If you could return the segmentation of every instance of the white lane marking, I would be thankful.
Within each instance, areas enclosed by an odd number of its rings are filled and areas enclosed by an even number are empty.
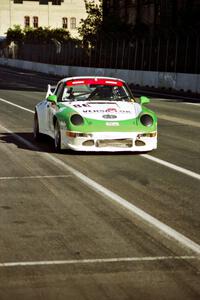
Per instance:
[[[9,104],[16,107],[29,112],[33,113],[35,112],[31,110],[16,104],[1,98],[0,97],[0,101],[5,102],[3,103]]]
[[[176,123],[181,124],[185,126],[189,126],[187,125],[200,128],[200,122],[190,121],[192,120],[186,120],[176,117],[174,117],[162,114],[157,114],[159,120],[160,119],[161,119]]]
[[[23,179],[21,180],[26,179],[41,179],[45,178],[43,179],[56,178],[65,178],[72,177],[72,175],[41,175],[41,176],[39,175],[37,176],[21,176],[5,177],[0,177],[0,181],[7,180],[19,180]]]
[[[200,258],[196,256],[158,256],[156,257],[131,257],[111,258],[88,259],[72,260],[64,260],[44,261],[39,261],[9,262],[0,263],[0,268],[7,267],[30,266],[51,265],[67,265],[82,264],[86,264],[107,263],[128,262],[141,262],[148,261],[146,262],[157,261],[178,260],[199,260]]]
[[[189,105],[200,106],[200,103],[199,102],[195,103],[189,102],[185,102],[177,101],[179,102],[174,102],[173,99],[162,98],[158,98],[152,97],[152,100],[158,101],[169,102],[169,101],[175,104],[184,104]],[[190,98],[186,98],[184,99],[190,100],[190,99],[194,101],[194,99]]]
[[[184,104],[196,106],[200,106],[200,103],[194,103],[184,102]]]
[[[190,249],[199,254],[200,254],[200,245],[194,242],[190,239],[180,233],[152,216],[136,206],[132,204],[125,199],[114,193],[83,174],[77,170],[68,165],[59,159],[47,153],[40,153],[45,155],[48,159],[53,161],[57,164],[63,167],[73,174],[91,188],[98,193],[102,195],[107,197],[130,211],[139,217],[150,225],[158,229],[184,246]]]
[[[145,157],[147,159],[155,162],[162,165],[179,172],[194,178],[200,180],[200,174],[194,172],[189,170],[173,164],[163,160],[147,154],[140,154],[140,156]]]
[[[183,246],[193,251],[198,254],[200,254],[200,245],[185,236],[157,219],[136,206],[132,204],[125,199],[116,194],[88,177],[59,159],[48,153],[44,153],[38,152],[38,154],[60,166],[71,173],[75,176],[90,188],[94,191],[103,196],[117,203],[123,207],[127,209],[135,215],[164,234],[178,242]],[[5,131],[13,135],[17,139],[21,141],[31,149],[37,150],[39,149],[27,140],[13,133],[5,127],[1,126]]]

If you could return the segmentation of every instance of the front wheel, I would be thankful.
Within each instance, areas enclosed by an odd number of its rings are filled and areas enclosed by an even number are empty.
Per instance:
[[[56,152],[60,153],[61,151],[61,135],[59,123],[57,120],[55,125],[54,132],[54,147]]]

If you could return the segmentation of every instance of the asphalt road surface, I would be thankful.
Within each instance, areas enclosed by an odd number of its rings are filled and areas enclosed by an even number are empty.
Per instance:
[[[69,152],[58,154],[54,153],[52,141],[47,138],[39,144],[35,143],[32,135],[33,113],[35,104],[44,98],[47,84],[55,82],[54,78],[49,78],[45,75],[22,71],[8,69],[0,67],[0,300],[21,300],[25,299],[46,300],[74,299],[81,300],[130,300],[179,300],[200,299],[199,263],[200,253],[200,105],[179,100],[153,99],[148,106],[157,112],[159,121],[159,130],[158,149],[147,154],[127,153],[106,153],[102,154]]]

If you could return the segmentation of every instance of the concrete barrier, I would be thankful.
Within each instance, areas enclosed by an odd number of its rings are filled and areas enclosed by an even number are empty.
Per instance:
[[[46,74],[57,75],[62,77],[75,76],[90,76],[88,75],[108,76],[120,78],[124,80],[130,84],[138,85],[142,87],[150,87],[159,88],[172,89],[176,91],[189,91],[200,94],[200,74],[171,73],[161,72],[145,71],[131,70],[113,69],[93,68],[85,67],[69,66],[53,65],[40,63],[21,60],[14,59],[0,58],[0,65],[13,67],[28,70],[45,73]]]

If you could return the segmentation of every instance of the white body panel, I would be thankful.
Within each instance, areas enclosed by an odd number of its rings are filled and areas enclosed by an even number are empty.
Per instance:
[[[136,146],[135,143],[137,135],[142,133],[140,132],[100,132],[92,133],[92,138],[80,137],[70,138],[66,136],[66,130],[62,130],[61,134],[62,136],[62,149],[71,149],[77,151],[85,151],[104,152],[108,151],[111,152],[128,151],[132,151],[136,152],[138,151],[142,152],[145,151],[149,151],[157,148],[157,135],[154,137],[141,137],[140,140],[146,144],[143,146]],[[125,140],[132,141],[132,147],[123,146],[120,140]],[[83,146],[83,142],[88,140],[94,140],[94,145],[90,146]],[[104,146],[99,146],[98,143],[102,141],[103,144],[106,140],[108,145]],[[118,144],[118,146],[115,145]]]

